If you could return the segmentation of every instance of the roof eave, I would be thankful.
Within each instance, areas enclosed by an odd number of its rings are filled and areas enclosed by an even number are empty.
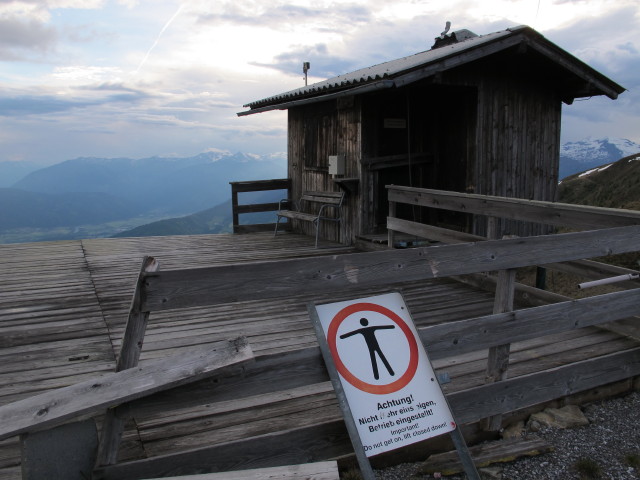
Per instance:
[[[538,35],[545,41],[535,41],[530,38],[525,38],[525,45],[540,54],[553,61],[567,71],[575,75],[583,80],[587,86],[584,93],[576,92],[573,98],[587,97],[597,95],[605,95],[614,100],[618,98],[619,94],[623,93],[626,89],[569,53],[535,32]]]
[[[307,104],[336,99],[341,97],[361,94],[394,87],[395,85],[393,80],[384,79],[376,82],[344,89],[336,92],[318,96],[319,95],[265,106],[253,108],[249,110],[237,113],[237,116],[244,116],[274,110],[281,110]]]

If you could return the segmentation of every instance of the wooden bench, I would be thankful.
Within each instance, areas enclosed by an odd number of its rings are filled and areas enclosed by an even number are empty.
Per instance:
[[[344,192],[326,192],[310,191],[303,194],[293,210],[284,209],[283,205],[287,203],[291,203],[291,199],[284,199],[280,201],[277,216],[277,220],[274,235],[277,235],[279,225],[281,218],[286,218],[313,223],[316,231],[315,236],[315,247],[318,247],[319,232],[320,220],[340,223],[341,219],[341,207],[343,203],[345,194]],[[318,213],[305,213],[305,208],[312,210],[307,204],[319,205]],[[331,217],[326,214],[329,209],[333,209],[336,213],[336,217]]]

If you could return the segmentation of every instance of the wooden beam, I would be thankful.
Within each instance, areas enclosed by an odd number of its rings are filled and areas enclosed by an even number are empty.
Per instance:
[[[126,325],[122,343],[117,361],[116,371],[120,371],[137,365],[138,363],[144,339],[149,313],[141,308],[142,302],[142,292],[144,288],[143,281],[144,283],[143,274],[156,272],[158,268],[158,262],[152,257],[145,256],[137,279]]]
[[[150,312],[141,310],[143,286],[143,274],[157,271],[159,266],[157,261],[153,257],[145,256],[142,263],[136,282],[130,308],[116,365],[116,372],[132,368],[138,365]],[[116,462],[125,422],[124,412],[115,408],[109,408],[106,412],[102,427],[96,461],[96,465],[111,464]]]
[[[352,454],[352,450],[344,423],[340,420],[246,439],[158,457],[122,463],[96,470],[96,478],[102,480],[135,480],[148,477],[196,473],[204,471],[224,471],[240,469],[247,465],[254,467],[276,466],[292,462],[315,461]],[[451,394],[446,396],[459,424],[471,423],[492,415],[505,413],[543,403],[634,376],[640,375],[640,348],[637,348],[584,361],[542,372],[514,378]]]
[[[147,480],[276,480],[339,480],[339,473],[338,466],[336,461],[327,461],[323,462],[319,462],[266,468],[194,475],[165,477]]]
[[[337,457],[351,453],[349,437],[342,421],[338,421],[301,428],[294,428],[281,432],[263,435],[233,442],[162,456],[122,463],[95,470],[94,475],[97,480],[134,480],[156,476],[163,477],[169,475],[185,475],[194,473],[231,471],[246,468],[260,468],[304,462],[314,462]]]
[[[513,343],[538,338],[542,333],[555,334],[608,322],[629,316],[629,311],[638,311],[640,307],[640,289],[603,295],[485,316],[438,325],[418,328],[419,335],[432,361],[488,348],[508,342]],[[225,377],[221,384],[225,387],[219,390],[199,392],[203,398],[215,395],[216,401],[232,401],[238,397],[248,397],[270,393],[276,389],[295,389],[314,384],[328,382],[329,378],[318,347],[311,347],[288,353],[260,356],[255,361],[244,367],[242,378]],[[157,395],[132,402],[131,407],[133,414],[151,410],[158,411],[173,402],[170,392],[165,392],[161,396]]]
[[[380,251],[246,264],[227,265],[197,269],[190,269],[144,274],[145,293],[141,309],[154,311],[208,305],[263,298],[278,298],[284,294],[291,295],[313,291],[320,293],[339,291],[355,286],[389,285],[395,282],[417,281],[426,279],[513,268],[539,264],[541,256],[549,263],[636,251],[640,227],[636,225],[603,230],[490,241],[467,244]]]
[[[469,448],[475,464],[480,468],[496,463],[511,462],[521,457],[528,456],[535,456],[553,451],[554,447],[544,440],[534,436],[531,437],[496,441],[475,445]],[[451,451],[442,453],[430,455],[420,467],[419,472],[422,475],[439,472],[443,475],[448,476],[464,472],[457,451]]]
[[[504,313],[513,311],[516,269],[509,269],[507,270],[501,270],[498,274],[498,280],[496,289],[493,314],[497,314]],[[506,342],[505,343],[495,346],[489,348],[487,365],[485,382],[490,383],[502,381],[506,378],[509,363],[510,343]],[[499,414],[498,416],[489,417],[485,423],[486,430],[495,431],[501,427],[502,418]]]
[[[396,231],[435,241],[438,241],[449,244],[474,242],[487,240],[485,237],[434,226],[397,218],[390,216],[387,219],[387,228],[389,232]],[[395,202],[389,202],[390,208],[392,203],[395,205]]]
[[[0,440],[19,434],[51,427],[82,415],[93,414],[103,409],[139,398],[162,390],[196,381],[211,375],[222,368],[246,362],[253,359],[253,354],[247,341],[243,336],[234,340],[223,342],[214,348],[210,347],[171,357],[143,366],[109,374],[70,386],[48,392],[0,407]]]
[[[238,214],[254,213],[261,212],[276,211],[280,208],[280,204],[277,202],[271,202],[273,203],[251,204],[240,204],[236,206],[236,210]]]
[[[617,292],[574,300],[468,319],[419,329],[419,334],[431,358],[436,359],[483,349],[506,343],[513,343],[540,337],[541,334],[550,335],[585,327],[598,325],[628,317],[630,311],[637,311],[640,307],[640,289]]]
[[[507,379],[499,383],[489,384],[463,391],[453,393],[447,397],[458,421],[463,424],[476,421],[482,418],[498,414],[504,414],[614,382],[640,375],[640,348],[633,349],[602,356],[533,374]]]
[[[490,42],[471,48],[464,52],[454,51],[449,55],[443,57],[438,60],[399,76],[393,79],[396,87],[401,87],[423,79],[436,74],[488,56],[520,44],[523,36],[506,34]]]
[[[286,178],[282,179],[261,180],[253,181],[249,181],[229,182],[232,187],[232,191],[240,193],[245,192],[266,191],[273,190],[288,190],[291,186],[291,179]]]
[[[600,73],[564,51],[553,45],[543,42],[532,41],[531,39],[526,39],[527,46],[547,57],[552,61],[568,71],[582,79],[585,83],[602,91],[605,95],[614,100],[618,98],[619,93],[624,92],[625,88],[613,82]],[[595,94],[590,91],[589,95]]]
[[[598,207],[502,197],[491,196],[397,186],[387,186],[389,200],[412,205],[418,205],[440,209],[457,211],[539,223],[551,225],[591,229],[616,227],[640,224],[640,212],[629,210]]]

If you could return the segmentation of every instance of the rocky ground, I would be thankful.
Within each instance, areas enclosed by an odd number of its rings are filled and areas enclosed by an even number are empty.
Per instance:
[[[523,435],[536,435],[544,439],[554,447],[554,451],[534,457],[527,457],[509,463],[495,464],[481,471],[482,479],[514,480],[640,480],[640,392],[635,392],[624,397],[585,405],[581,409],[589,424],[580,427],[566,428],[543,427],[533,434],[528,428]],[[378,480],[419,480],[437,478],[437,476],[420,474],[420,463],[401,465],[375,472]],[[443,477],[451,480],[461,480],[467,477],[459,476]]]

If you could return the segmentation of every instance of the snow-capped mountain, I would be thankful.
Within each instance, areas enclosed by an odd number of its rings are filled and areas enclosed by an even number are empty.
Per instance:
[[[575,142],[569,142],[562,145],[560,151],[560,163],[559,178],[561,179],[573,174],[594,168],[609,163],[614,162],[624,157],[640,152],[640,144],[624,139],[606,137],[598,139],[589,138]]]

